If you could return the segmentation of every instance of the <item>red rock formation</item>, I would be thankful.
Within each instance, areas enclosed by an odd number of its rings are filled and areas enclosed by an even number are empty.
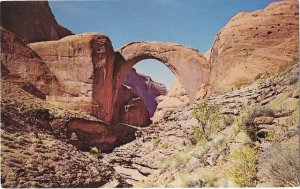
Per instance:
[[[109,38],[103,35],[95,33],[85,33],[83,34],[69,36],[57,41],[53,41],[33,43],[29,44],[30,47],[36,51],[45,62],[49,68],[57,77],[63,88],[64,96],[52,96],[47,100],[55,104],[59,103],[59,104],[72,109],[88,112],[99,118],[109,122],[112,120],[113,102],[113,98],[114,94],[113,89],[113,78],[114,56],[114,51]]]
[[[28,45],[36,51],[45,62],[51,71],[56,75],[64,89],[65,96],[48,97],[52,103],[58,103],[63,104],[67,107],[91,113],[97,117],[108,122],[112,121],[113,115],[113,108],[116,108],[115,103],[118,97],[118,91],[125,77],[132,66],[140,60],[148,58],[156,58],[167,64],[186,84],[192,97],[196,90],[191,90],[196,84],[199,88],[201,83],[208,82],[208,74],[209,68],[205,59],[198,51],[179,45],[171,43],[146,42],[136,43],[132,46],[126,46],[114,54],[110,41],[106,36],[94,33],[85,33],[85,34],[69,36],[57,41],[32,43]],[[188,75],[196,78],[188,80]],[[127,112],[124,118],[129,119]],[[153,54],[148,53],[150,47]],[[136,102],[140,108],[142,103]]]
[[[104,123],[97,121],[92,121],[80,119],[74,119],[67,123],[67,135],[70,143],[74,143],[79,149],[84,150],[89,150],[90,147],[96,147],[102,150],[100,152],[108,152],[116,147],[129,142],[135,139],[135,133],[136,129],[134,128],[123,125],[112,125]],[[73,133],[77,134],[76,135],[78,140],[73,138],[73,142],[71,139]]]
[[[157,105],[157,103],[156,98],[161,95],[165,95],[167,94],[167,90],[165,86],[152,80],[149,76],[147,76],[137,73],[135,69],[133,67],[128,73],[124,81],[123,80],[123,84],[127,85],[133,88],[133,89],[142,100],[144,102],[147,109],[151,117],[152,117],[156,109]]]
[[[150,116],[148,111],[144,103],[141,99],[132,88],[125,85],[122,85],[119,91],[117,99],[114,105],[114,122],[117,123],[123,123],[136,126],[148,126],[150,123]]]
[[[31,83],[36,86],[39,90],[45,94],[59,94],[60,89],[58,82],[54,76],[45,64],[40,58],[32,49],[28,47],[18,38],[12,33],[0,27],[1,33],[1,54],[0,59],[3,70],[2,79],[27,83],[27,82]]]
[[[134,42],[125,45],[117,50],[116,55],[116,60],[115,71],[114,75],[116,88],[120,86],[130,69],[138,62],[142,60],[151,58],[159,60],[167,66],[179,79],[182,84],[186,90],[189,97],[191,101],[195,101],[196,99],[197,92],[201,85],[209,82],[209,77],[210,67],[208,63],[205,58],[200,54],[198,50],[194,49],[174,43],[156,42]]]
[[[276,69],[298,58],[299,40],[299,20],[298,1],[294,0],[290,0],[272,3],[264,9],[248,13],[242,12],[233,17],[228,23],[217,35],[212,47],[209,62],[212,67],[211,80],[211,86],[218,92],[229,89],[237,82],[246,82],[254,79],[259,74]]]
[[[1,2],[1,26],[14,33],[23,40],[25,43],[42,41],[57,40],[63,37],[74,34],[72,32],[57,23],[53,14],[52,14],[51,10],[47,1],[9,1],[5,2]]]
[[[189,97],[187,95],[186,91],[181,84],[177,78],[173,84],[170,90],[166,96],[162,96],[158,98],[158,103],[157,108],[152,119],[154,123],[155,122],[158,122],[166,113],[170,113],[183,108],[191,104]]]

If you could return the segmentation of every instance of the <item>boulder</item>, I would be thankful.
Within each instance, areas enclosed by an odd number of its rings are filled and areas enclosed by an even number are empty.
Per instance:
[[[111,125],[103,122],[97,121],[93,121],[81,119],[73,119],[67,123],[67,130],[66,134],[68,139],[71,144],[75,144],[76,147],[84,151],[88,151],[92,147],[96,147],[102,151],[100,152],[110,152],[116,147],[129,142],[135,139],[135,133],[136,129],[128,126],[122,125]],[[74,132],[77,137],[77,140],[74,140]]]
[[[264,9],[252,12],[241,12],[234,16],[216,36],[211,49],[209,62],[212,67],[210,83],[214,88],[214,92],[221,92],[230,89],[235,83],[250,81],[254,79],[257,75],[277,69],[284,65],[294,61],[298,58],[299,40],[298,36],[299,30],[299,20],[298,1],[293,0],[281,1],[272,3]]]
[[[13,1],[9,2],[1,2],[1,26],[12,32],[22,39],[26,43],[42,41],[57,40],[63,37],[74,34],[72,32],[62,26],[58,24],[51,10],[47,1]]]
[[[272,124],[274,120],[274,117],[269,117],[263,116],[261,117],[257,117],[254,119],[254,123],[261,124]]]

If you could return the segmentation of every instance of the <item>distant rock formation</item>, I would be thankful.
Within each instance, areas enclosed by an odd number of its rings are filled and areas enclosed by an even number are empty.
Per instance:
[[[158,120],[162,119],[165,114],[170,113],[176,110],[187,106],[191,104],[191,102],[186,92],[186,91],[181,84],[178,79],[176,79],[173,84],[170,90],[166,96],[161,96],[157,98],[158,102],[158,105],[153,117],[152,120],[154,123],[160,121]]]
[[[145,104],[148,111],[151,117],[152,117],[156,109],[157,105],[156,97],[167,94],[167,90],[165,86],[164,85],[154,81],[148,76],[143,75],[136,72],[136,71],[133,67],[128,73],[124,81],[123,80],[123,84],[127,85],[133,88],[133,89],[142,100]]]
[[[44,41],[57,40],[63,37],[74,34],[71,31],[58,24],[51,10],[47,1],[14,1],[10,2],[1,2],[1,26],[14,33],[21,39],[26,43]]]
[[[212,46],[210,56],[209,62],[212,67],[210,85],[213,86],[215,92],[220,92],[231,88],[235,83],[242,82],[251,81],[259,74],[272,70],[277,69],[281,66],[294,61],[298,58],[299,46],[299,5],[297,0],[290,0],[286,1],[281,1],[272,3],[264,9],[248,13],[244,12],[240,12],[231,19],[217,35]]]
[[[148,111],[143,101],[135,91],[131,87],[124,85],[122,85],[118,92],[118,95],[116,101],[114,105],[113,120],[116,123],[123,123],[136,126],[148,126],[150,123],[150,116]]]

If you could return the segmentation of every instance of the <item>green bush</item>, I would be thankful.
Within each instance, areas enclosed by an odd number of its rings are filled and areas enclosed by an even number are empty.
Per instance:
[[[257,157],[257,153],[253,148],[249,147],[243,147],[243,148],[234,152],[229,156],[228,161],[228,175],[234,183],[241,187],[251,187],[255,186],[255,182],[257,169],[256,161]]]
[[[161,140],[159,136],[155,136],[154,138],[153,136],[152,142],[154,146],[158,144]]]
[[[168,149],[169,148],[169,144],[167,143],[165,143],[160,146],[164,149]]]
[[[98,155],[100,151],[99,150],[97,147],[94,147],[90,148],[90,153],[93,154]]]
[[[263,106],[258,106],[260,107],[255,107],[254,109],[250,111],[250,113],[243,118],[242,124],[244,129],[252,141],[256,141],[258,140],[257,136],[258,126],[255,122],[254,124],[254,120],[256,117],[265,116],[269,116],[273,117],[274,115],[274,111],[267,107]]]
[[[214,135],[219,131],[224,122],[224,116],[220,113],[220,109],[218,105],[209,105],[205,102],[201,102],[203,103],[198,104],[196,108],[194,108],[192,113],[193,117],[197,119],[199,125],[195,126],[192,126],[193,133],[194,133],[192,137],[190,139],[192,143],[192,144],[196,144],[198,142],[203,140],[203,139],[207,140]]]
[[[248,81],[239,81],[235,82],[233,85],[232,83],[231,90],[233,90],[240,89],[250,84],[250,82]]]
[[[292,187],[299,186],[300,184],[300,168],[299,157],[300,159],[299,152],[299,145],[296,141],[296,143],[281,143],[281,144],[276,142],[267,151],[264,159],[267,164],[267,171],[266,176],[275,183],[276,187]]]

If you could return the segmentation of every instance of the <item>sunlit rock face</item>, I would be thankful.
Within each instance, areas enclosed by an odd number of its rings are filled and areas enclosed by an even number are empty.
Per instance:
[[[246,82],[254,79],[259,74],[272,70],[277,69],[281,66],[294,61],[298,58],[299,40],[298,36],[299,30],[298,1],[293,0],[272,3],[264,9],[252,12],[241,12],[234,16],[216,36],[211,49],[209,62],[212,67],[211,76],[211,85],[217,93],[231,88],[232,85],[239,82]]]
[[[1,37],[1,54],[0,58],[1,62],[1,79],[18,82],[28,83],[32,83],[35,87],[43,93],[47,95],[52,94],[60,94],[60,87],[56,77],[53,75],[47,66],[35,52],[13,33],[1,27],[0,29]]]
[[[84,111],[90,113],[95,116],[106,121],[112,121],[113,90],[113,78],[114,52],[110,41],[108,37],[97,33],[85,33],[83,34],[69,36],[57,41],[38,42],[29,44],[30,47],[35,50],[47,65],[51,71],[58,79],[63,89],[64,95],[56,96],[51,96],[48,98],[49,102],[56,103],[75,110]]]

